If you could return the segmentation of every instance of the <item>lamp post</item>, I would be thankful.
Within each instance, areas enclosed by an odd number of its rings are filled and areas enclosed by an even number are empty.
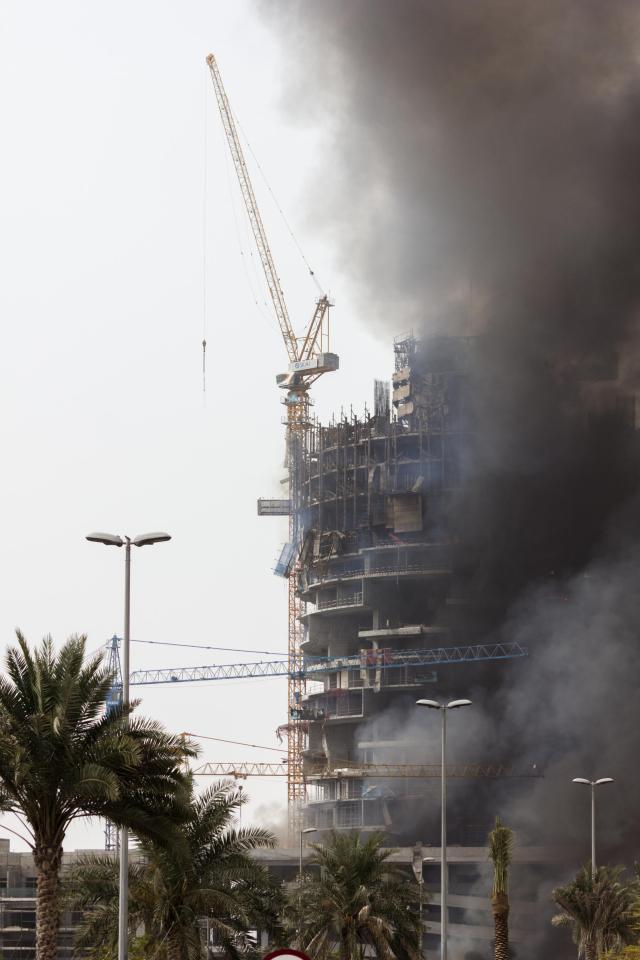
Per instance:
[[[417,705],[441,711],[442,722],[441,745],[441,960],[446,960],[447,956],[447,867],[447,831],[446,808],[446,720],[448,711],[457,708],[471,705],[471,701],[466,699],[455,700],[445,704],[434,700],[423,699],[416,701]]]
[[[573,778],[572,782],[587,785],[591,788],[591,877],[594,878],[596,870],[596,855],[595,832],[595,790],[596,786],[608,783],[614,782],[613,778],[607,777],[593,781],[583,778]]]
[[[137,536],[133,538],[105,533],[91,533],[85,537],[90,541],[120,547],[125,546],[124,630],[123,644],[122,687],[122,700],[124,707],[129,705],[130,647],[130,586],[131,546],[140,547],[170,540],[171,536],[161,531]],[[118,950],[118,960],[127,960],[128,954],[128,828],[122,827],[120,831],[119,891]],[[124,723],[128,724],[128,717],[125,717]]]
[[[310,827],[308,828],[304,828],[300,830],[300,838],[299,861],[299,879],[303,878],[302,877],[303,863],[303,836],[308,834],[317,832],[317,828]]]

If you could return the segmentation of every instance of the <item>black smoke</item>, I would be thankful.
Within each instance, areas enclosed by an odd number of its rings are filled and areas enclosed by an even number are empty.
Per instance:
[[[475,543],[471,580],[477,595],[495,600],[494,634],[526,641],[533,653],[528,668],[490,695],[487,750],[493,747],[536,760],[547,772],[525,801],[502,813],[512,817],[529,842],[580,843],[586,835],[586,801],[568,781],[572,776],[617,777],[603,801],[600,837],[604,859],[639,857],[638,792],[640,625],[639,463],[635,403],[640,365],[640,6],[633,0],[282,0],[256,5],[281,41],[284,104],[300,122],[323,126],[326,148],[308,192],[310,213],[337,251],[336,263],[355,288],[363,312],[386,338],[412,327],[422,334],[474,335],[479,339],[471,374],[475,437],[469,448],[469,471],[455,507],[461,526]]]
[[[640,202],[637,173],[640,152],[638,44],[639,9],[634,0],[613,0],[604,6],[597,0],[478,0],[400,0],[325,0],[321,4],[281,0],[260,5],[280,38],[286,68],[284,97],[302,121],[324,124],[327,138],[309,200],[338,248],[338,259],[362,292],[362,303],[384,328],[403,331],[409,323],[461,334],[480,327],[502,331],[513,348],[522,340],[534,355],[590,353],[626,339],[638,292],[637,227]]]

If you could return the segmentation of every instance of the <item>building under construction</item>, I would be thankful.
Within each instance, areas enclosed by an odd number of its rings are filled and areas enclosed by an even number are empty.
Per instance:
[[[420,737],[398,737],[389,718],[413,706],[417,693],[437,680],[442,695],[465,681],[464,672],[473,671],[476,680],[484,662],[522,657],[525,652],[494,645],[476,608],[470,618],[467,569],[472,552],[453,522],[458,512],[452,507],[473,442],[467,371],[474,341],[442,337],[422,344],[411,335],[396,340],[392,403],[388,383],[377,381],[373,413],[321,425],[310,418],[310,387],[322,374],[339,369],[339,358],[331,351],[328,295],[320,296],[304,333],[298,337],[293,328],[248,171],[239,134],[214,55],[206,57],[224,130],[289,362],[287,371],[276,376],[286,410],[288,499],[259,502],[259,514],[289,516],[289,537],[275,570],[288,578],[288,718],[283,727],[287,737],[287,781],[290,833],[293,838],[301,827],[302,801],[309,800],[306,817],[315,828],[384,828],[397,839],[413,841],[424,814],[424,796],[435,756],[425,756],[425,744]],[[500,769],[493,757],[488,767],[476,756],[460,779],[486,780]],[[412,824],[409,837],[400,824]]]
[[[478,487],[478,402],[481,338],[442,337],[419,340],[411,335],[396,339],[392,392],[386,382],[376,382],[374,409],[361,418],[351,414],[324,425],[311,421],[291,455],[290,509],[297,515],[298,549],[288,560],[299,603],[306,688],[290,707],[290,724],[307,735],[301,764],[306,791],[305,825],[320,831],[331,829],[384,830],[393,844],[434,843],[439,827],[440,728],[434,716],[415,707],[417,699],[471,697],[484,715],[496,714],[495,694],[507,688],[527,689],[528,650],[507,634],[505,614],[527,583],[539,584],[538,603],[557,605],[563,598],[554,571],[564,574],[585,561],[575,550],[576,534],[601,523],[601,503],[587,497],[584,508],[577,506],[584,482],[612,436],[626,436],[632,450],[637,435],[634,398],[621,387],[615,360],[551,371],[571,401],[556,410],[566,441],[574,444],[565,472],[545,476],[544,512],[532,496],[503,497],[494,479],[489,497]],[[472,735],[477,722],[469,711],[459,723],[470,735],[447,759],[451,814],[448,833],[450,843],[474,846],[484,842],[496,812],[530,788],[539,771],[522,751],[520,740],[486,743]],[[561,514],[568,494],[575,509],[568,519]],[[492,500],[494,512],[483,517],[483,507]],[[524,485],[517,477],[510,489]]]
[[[426,830],[425,839],[438,834],[439,742],[436,729],[428,736],[426,716],[416,716],[415,701],[420,696],[461,696],[479,684],[489,685],[496,670],[512,669],[527,652],[516,645],[493,642],[489,621],[469,596],[470,547],[456,521],[455,501],[474,441],[467,375],[474,340],[443,337],[422,342],[409,335],[396,341],[392,396],[387,382],[376,382],[374,410],[361,418],[351,415],[325,425],[313,422],[300,443],[290,496],[298,515],[300,555],[290,574],[295,577],[304,632],[302,645],[307,677],[313,676],[299,702],[291,707],[291,726],[303,727],[307,735],[302,768],[307,788],[305,826],[318,829],[383,829],[393,842],[412,842]],[[453,757],[450,777],[461,785],[473,779],[475,795],[509,774],[500,757]],[[451,842],[484,842],[488,824],[463,819],[451,824]],[[415,735],[421,720],[425,735]],[[433,791],[433,804],[424,803]]]

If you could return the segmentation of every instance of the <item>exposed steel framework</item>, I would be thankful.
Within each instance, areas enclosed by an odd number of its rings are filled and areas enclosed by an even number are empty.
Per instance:
[[[309,386],[324,372],[337,368],[337,357],[322,353],[324,344],[329,345],[329,299],[324,295],[320,297],[304,334],[298,338],[293,329],[245,160],[237,128],[214,55],[209,54],[207,61],[227,141],[289,362],[289,373],[278,377],[279,385],[288,392],[285,397],[289,480],[289,544],[295,549],[298,543],[298,519],[296,499],[297,481],[301,450],[309,420]],[[305,689],[305,682],[301,674],[303,629],[301,619],[304,603],[296,596],[295,566],[289,573],[288,592],[288,655],[290,669],[288,683],[287,709],[289,722],[287,768],[289,827],[293,834],[300,828],[305,789],[302,771],[302,759],[305,742],[306,727],[297,721],[295,713]],[[324,357],[330,358],[328,365]]]

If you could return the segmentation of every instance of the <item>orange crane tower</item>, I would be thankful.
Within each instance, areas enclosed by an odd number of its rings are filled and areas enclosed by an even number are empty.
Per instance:
[[[283,513],[289,516],[289,541],[283,554],[283,571],[288,578],[288,660],[289,666],[287,714],[287,779],[289,827],[293,835],[299,829],[305,793],[302,764],[306,727],[298,718],[299,704],[305,688],[305,682],[301,675],[302,663],[301,645],[305,631],[301,622],[302,604],[296,593],[297,569],[301,534],[300,513],[300,473],[309,417],[309,390],[312,383],[324,373],[339,369],[338,356],[329,352],[329,300],[325,294],[319,298],[305,332],[299,337],[294,332],[245,161],[236,125],[214,55],[206,57],[226,137],[289,362],[287,372],[276,376],[277,386],[286,391],[284,401],[286,408],[286,438],[289,498]]]

